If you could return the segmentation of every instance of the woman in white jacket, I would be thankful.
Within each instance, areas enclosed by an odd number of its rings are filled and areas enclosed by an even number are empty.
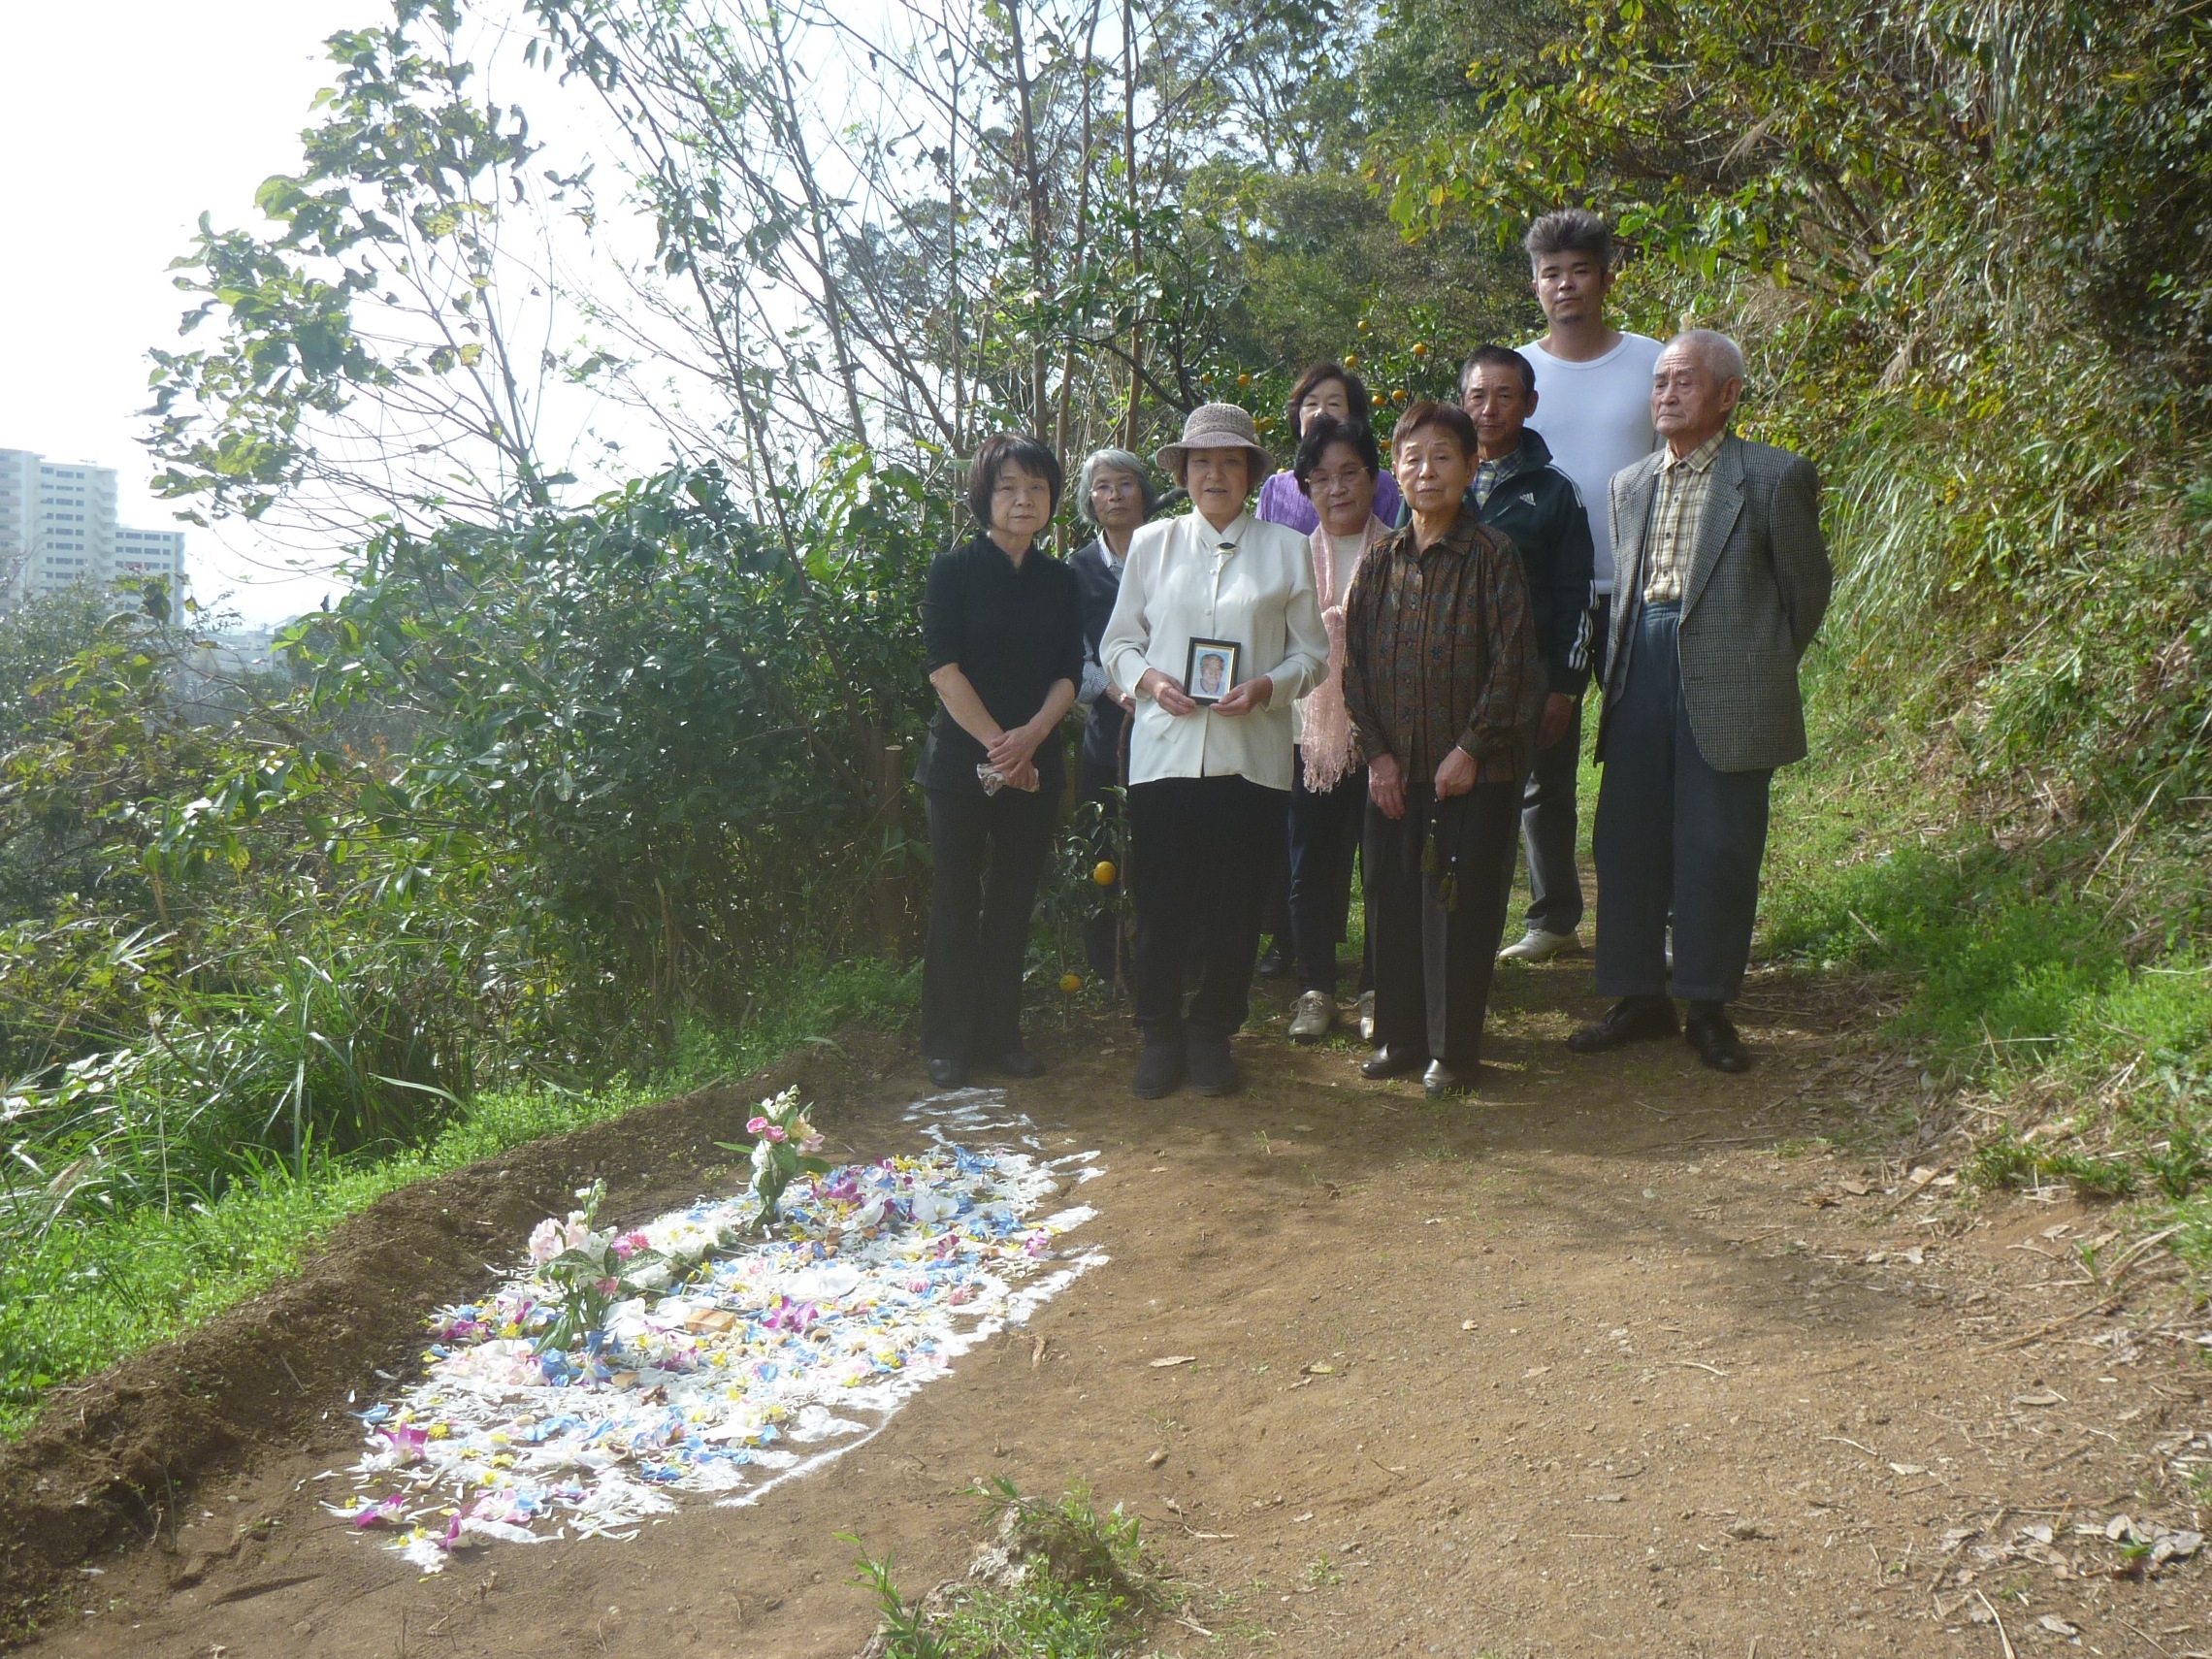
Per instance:
[[[1230,1094],[1240,1085],[1228,1039],[1246,1019],[1265,884],[1279,858],[1295,761],[1292,704],[1325,676],[1328,655],[1306,537],[1250,515],[1246,503],[1271,464],[1246,409],[1211,403],[1190,411],[1181,440],[1163,447],[1155,458],[1192,497],[1190,512],[1138,529],[1099,653],[1110,678],[1135,696],[1129,764],[1130,888],[1136,911],[1135,1015],[1145,1043],[1132,1087],[1141,1098],[1162,1097],[1188,1079],[1201,1094]],[[1195,640],[1211,652],[1234,647],[1230,689],[1216,701],[1195,699],[1187,687]],[[1185,1015],[1182,973],[1192,943],[1201,964],[1201,985]]]

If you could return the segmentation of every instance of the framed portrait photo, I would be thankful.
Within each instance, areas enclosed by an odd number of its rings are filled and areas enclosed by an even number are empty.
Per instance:
[[[1239,681],[1240,643],[1233,641],[1194,637],[1189,642],[1185,684],[1186,693],[1195,701],[1203,705],[1219,702]]]

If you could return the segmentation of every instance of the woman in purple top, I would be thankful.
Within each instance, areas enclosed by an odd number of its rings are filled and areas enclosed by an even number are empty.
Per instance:
[[[1332,362],[1310,368],[1295,384],[1285,406],[1291,433],[1300,439],[1316,415],[1327,415],[1343,423],[1369,424],[1371,397],[1362,379],[1340,364]],[[1310,536],[1320,522],[1317,511],[1289,469],[1273,473],[1261,486],[1253,514],[1262,521],[1281,524]],[[1387,471],[1380,478],[1373,508],[1374,515],[1386,525],[1395,525],[1400,509],[1400,495]]]

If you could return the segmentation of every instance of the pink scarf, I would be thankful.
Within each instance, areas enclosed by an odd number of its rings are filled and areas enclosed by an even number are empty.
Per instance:
[[[1353,733],[1342,688],[1346,657],[1346,600],[1366,552],[1389,534],[1391,529],[1372,514],[1362,532],[1359,551],[1339,583],[1334,543],[1324,526],[1317,526],[1309,537],[1317,596],[1328,642],[1328,667],[1325,679],[1304,699],[1300,738],[1306,786],[1311,793],[1325,793],[1335,788],[1352,769]]]

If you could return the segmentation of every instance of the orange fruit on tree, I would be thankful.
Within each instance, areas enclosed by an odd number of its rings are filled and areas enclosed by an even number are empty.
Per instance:
[[[1360,359],[1357,353],[1347,354],[1344,361],[1347,369],[1356,371],[1360,364]]]
[[[1430,347],[1424,342],[1415,342],[1412,348],[1412,353],[1416,359],[1425,357],[1428,353]]]
[[[1073,972],[1063,973],[1058,983],[1059,990],[1065,994],[1074,995],[1082,990],[1083,980]]]
[[[1092,880],[1099,887],[1111,887],[1116,882],[1118,871],[1112,861],[1101,861],[1093,867]]]

